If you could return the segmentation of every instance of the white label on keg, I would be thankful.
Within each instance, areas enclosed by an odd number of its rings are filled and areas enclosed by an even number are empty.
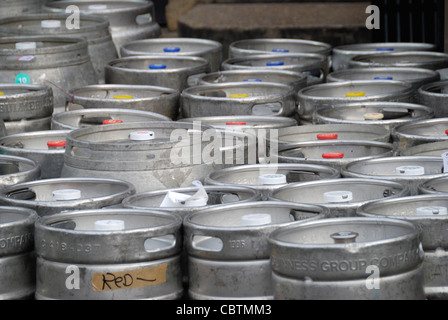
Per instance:
[[[448,171],[448,152],[443,152],[441,156],[443,161],[443,173],[447,173]]]
[[[172,191],[168,191],[163,200],[160,207],[192,207],[203,206],[207,205],[208,199],[208,195],[205,189],[200,181],[193,181],[193,184],[199,188],[197,192],[193,196]]]

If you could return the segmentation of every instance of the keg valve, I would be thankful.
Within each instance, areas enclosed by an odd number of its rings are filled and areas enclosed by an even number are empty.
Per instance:
[[[334,243],[352,243],[356,241],[356,239],[359,235],[358,233],[350,231],[342,231],[331,234],[330,236],[334,241]]]

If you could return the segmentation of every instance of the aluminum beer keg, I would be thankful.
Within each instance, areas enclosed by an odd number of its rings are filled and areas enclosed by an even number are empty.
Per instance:
[[[21,133],[10,135],[0,138],[0,153],[2,154],[18,156],[28,158],[33,160],[39,164],[41,169],[41,179],[52,178],[56,178],[60,177],[64,161],[65,146],[66,135],[71,131],[67,130],[43,130],[45,131],[40,131]]]
[[[392,138],[397,147],[397,152],[401,153],[402,151],[417,145],[433,142],[444,141],[448,141],[448,118],[436,118],[434,119],[429,119],[411,122],[395,127],[392,131]]]
[[[188,256],[189,298],[197,300],[254,299],[262,300],[273,299],[273,289],[271,281],[271,272],[268,241],[269,234],[280,227],[288,225],[298,220],[313,220],[327,218],[326,208],[311,205],[282,202],[258,201],[224,205],[192,213],[186,216],[184,220],[184,242]]]
[[[8,135],[25,132],[41,130],[48,130],[50,126],[51,117],[53,113],[53,93],[52,88],[46,85],[16,84],[0,84],[0,117],[4,123],[7,136]]]
[[[178,215],[165,212],[125,209],[115,209],[89,210],[74,211],[43,217],[36,223],[35,236],[37,264],[36,300],[148,300],[177,299],[181,297],[183,292],[180,262],[180,254],[182,247],[182,238],[181,234],[182,220]]]
[[[54,113],[63,111],[65,107],[66,91],[79,87],[87,85],[94,84],[98,82],[97,76],[92,64],[88,51],[88,45],[86,40],[82,38],[69,38],[61,36],[28,36],[24,37],[9,37],[0,39],[0,83],[7,83],[30,84],[42,84],[49,85],[53,88],[54,104]]]
[[[271,70],[284,70],[302,73],[307,76],[307,85],[315,84],[324,82],[329,71],[329,65],[328,58],[324,55],[312,53],[285,53],[280,55],[276,54],[268,55],[270,54],[252,55],[236,58],[227,58],[221,65],[221,71],[234,70],[259,69],[261,68]]]
[[[424,85],[418,91],[418,97],[419,103],[426,105],[434,110],[435,117],[448,117],[448,80],[443,80]]]
[[[328,166],[308,164],[303,164],[271,163],[269,164],[258,164],[238,166],[217,170],[210,173],[205,179],[205,184],[208,185],[218,186],[222,188],[229,186],[247,187],[258,190],[262,193],[263,200],[266,200],[270,192],[288,184],[298,182],[340,178],[340,174],[339,170]]]
[[[445,174],[444,176],[438,177],[434,177],[433,179],[427,180],[421,183],[418,187],[419,193],[422,194],[441,194],[448,193],[448,182]]]
[[[40,165],[33,160],[23,157],[0,154],[0,189],[9,186],[24,182],[36,180],[40,179],[41,172]]]
[[[231,70],[207,73],[199,76],[195,79],[195,85],[205,85],[235,82],[270,82],[286,84],[292,86],[296,92],[307,86],[307,76],[302,73],[286,70],[262,69],[263,68],[257,69],[253,69]]]
[[[97,1],[85,0],[79,0],[75,1],[58,1],[48,2],[42,6],[42,11],[56,13],[65,12],[67,7],[71,5],[76,6],[81,13],[89,15],[98,15],[107,18],[110,24],[110,32],[117,52],[119,52],[122,45],[128,42],[141,39],[156,38],[161,35],[161,29],[155,18],[155,9],[152,1],[142,0],[134,0],[130,1],[122,0],[101,0]]]
[[[176,121],[179,114],[179,102],[180,92],[174,89],[155,86],[139,85],[125,85],[105,84],[103,85],[94,85],[77,88],[70,91],[70,98],[67,102],[66,107],[67,111],[78,109],[104,108],[133,109],[157,113],[168,117]]]
[[[409,195],[409,188],[401,183],[379,179],[363,178],[346,178],[342,179],[334,179],[292,183],[274,190],[268,196],[268,200],[285,201],[299,203],[315,204],[327,207],[330,211],[331,217],[352,217],[356,215],[357,208],[366,203],[375,200],[385,198],[395,198]]]
[[[152,55],[159,55],[168,56],[172,55],[179,56],[192,56],[201,57],[207,60],[210,65],[210,71],[213,72],[219,71],[222,61],[223,51],[222,44],[214,40],[194,38],[167,38],[147,39],[128,42],[121,47],[121,57]]]
[[[114,179],[86,178],[55,178],[51,179],[43,179],[15,184],[4,188],[0,190],[0,203],[10,206],[30,208],[37,212],[39,216],[51,215],[65,211],[88,209],[98,209],[120,205],[123,199],[134,194],[135,190],[133,185],[125,181]]]
[[[402,102],[356,102],[354,103],[347,103],[322,107],[317,109],[313,115],[313,123],[318,124],[341,124],[346,126],[359,125],[378,125],[382,126],[391,132],[393,128],[402,124],[433,118],[434,114],[433,110],[426,106],[418,104]]]
[[[36,267],[34,247],[34,225],[37,219],[37,214],[33,210],[25,208],[1,206],[0,209],[0,300],[12,300],[33,299],[36,285]]]
[[[332,49],[333,70],[336,71],[349,68],[349,63],[350,59],[356,56],[380,54],[386,52],[418,51],[430,51],[435,50],[435,45],[430,43],[398,42],[386,42],[382,43],[352,44],[337,46]]]
[[[412,223],[395,219],[383,218],[348,217],[299,222],[276,230],[269,237],[274,295],[275,299],[286,300],[425,300],[423,278],[423,253],[419,229]]]
[[[130,56],[110,61],[105,67],[106,81],[107,84],[118,84],[151,85],[175,89],[181,91],[189,86],[188,81],[189,77],[192,76],[209,72],[210,70],[209,62],[203,58],[199,57],[183,56],[159,56],[155,55],[151,56]]]
[[[399,154],[402,156],[440,156],[448,150],[448,142],[446,141],[440,141],[436,142],[433,142],[417,145],[413,147],[408,148],[404,150]]]
[[[33,13],[40,13],[42,5],[47,1],[43,0],[2,0],[0,3],[0,18],[6,17],[17,16],[24,14]]]
[[[0,19],[0,35],[5,36],[56,36],[54,35],[69,37],[83,37],[87,39],[90,58],[96,72],[99,83],[104,83],[104,67],[108,61],[118,58],[118,54],[116,50],[109,31],[109,22],[105,17],[81,14],[75,18],[79,18],[79,25],[75,25],[74,16],[64,13],[49,13],[25,15]]]
[[[280,116],[291,117],[296,113],[297,103],[297,95],[293,87],[284,84],[274,83],[260,83],[239,82],[235,83],[228,83],[208,85],[194,86],[183,90],[180,97],[180,104],[183,117],[187,118],[213,116],[236,116],[247,115],[270,116]]]
[[[358,68],[381,67],[409,67],[429,69],[432,70],[436,70],[448,67],[448,54],[446,53],[431,51],[408,51],[404,52],[382,53],[381,54],[356,56],[349,61],[349,68]]]
[[[387,199],[375,201],[367,204],[358,209],[358,215],[364,217],[376,217],[401,220],[411,222],[421,230],[421,238],[424,255],[423,269],[424,273],[424,290],[427,299],[448,299],[447,263],[448,255],[446,252],[447,244],[444,234],[446,229],[448,198],[446,194],[426,194],[416,196],[393,199]]]
[[[410,190],[411,195],[419,195],[418,186],[425,181],[446,175],[443,171],[443,161],[441,157],[422,156],[418,157],[408,156],[409,157],[402,156],[400,157],[388,157],[377,159],[373,159],[351,162],[341,169],[341,177],[348,178],[379,179],[399,182],[408,186]]]
[[[157,113],[131,109],[99,108],[91,109],[82,109],[63,112],[53,115],[51,123],[51,128],[54,130],[71,130],[98,125],[103,125],[117,123],[142,122],[145,121],[171,121],[171,119],[167,117]]]
[[[313,112],[322,107],[345,103],[349,103],[377,101],[400,102],[412,102],[415,92],[411,85],[401,81],[389,80],[375,80],[371,81],[366,80],[362,81],[350,81],[327,83],[318,84],[304,88],[298,92],[298,97],[299,101],[298,110],[298,114],[301,120],[312,121]]]

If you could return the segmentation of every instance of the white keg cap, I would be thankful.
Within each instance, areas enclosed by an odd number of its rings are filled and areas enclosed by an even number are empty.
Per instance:
[[[324,193],[324,201],[328,203],[344,203],[353,200],[353,193],[350,191],[330,191]]]
[[[19,42],[15,44],[15,48],[19,50],[34,49],[37,47],[36,42]]]
[[[258,177],[258,184],[261,185],[274,185],[283,184],[287,183],[286,175],[282,174],[263,174]]]
[[[421,166],[398,166],[400,167],[396,167],[396,174],[399,175],[406,175],[410,176],[419,175],[424,175],[425,173],[425,168]]]
[[[436,206],[428,206],[424,207],[420,207],[416,208],[416,215],[423,216],[444,216],[448,215],[448,212],[446,207]]]
[[[99,220],[94,222],[94,230],[99,231],[115,231],[124,230],[125,226],[123,220]]]
[[[61,21],[59,20],[42,20],[41,23],[41,27],[44,28],[60,28],[61,26]]]
[[[363,116],[365,120],[382,120],[384,118],[384,114],[382,113],[365,113]]]
[[[94,5],[89,5],[88,8],[90,10],[103,10],[107,9],[107,4],[92,4]]]
[[[150,140],[154,139],[155,136],[153,131],[136,131],[130,133],[130,140],[137,141],[141,141]]]
[[[243,225],[252,226],[263,225],[270,224],[272,220],[270,214],[260,213],[256,214],[250,214],[244,215],[241,217],[241,221]]]
[[[206,206],[209,198],[207,193],[201,182],[197,180],[192,182],[198,189],[195,194],[191,195],[181,193],[172,191],[168,191],[159,207],[193,207]]]
[[[55,190],[52,192],[53,196],[53,200],[58,201],[69,200],[73,200],[80,199],[81,197],[81,191],[77,189],[58,189],[60,190]]]

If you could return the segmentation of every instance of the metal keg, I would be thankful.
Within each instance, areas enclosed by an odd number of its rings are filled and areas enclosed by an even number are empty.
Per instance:
[[[239,160],[243,165],[247,152],[246,135],[240,135],[229,133],[224,136],[211,127],[203,125],[170,121],[155,122],[122,123],[91,127],[74,130],[67,134],[67,145],[61,177],[93,177],[116,178],[130,182],[134,185],[138,193],[148,191],[188,186],[195,180],[202,181],[210,171],[230,165],[235,165],[234,161]],[[209,142],[211,138],[220,140],[217,146],[214,142]]]
[[[7,83],[30,84],[42,84],[49,85],[53,88],[54,104],[54,114],[65,109],[66,92],[74,88],[97,83],[98,79],[89,56],[87,42],[84,38],[69,38],[61,36],[26,36],[22,37],[9,37],[0,39],[0,83]]]
[[[439,118],[442,117],[448,117],[448,80],[439,81],[424,85],[418,91],[418,99],[420,103],[429,107],[434,110],[435,117]]]
[[[301,164],[272,163],[268,164],[258,164],[238,166],[212,171],[205,179],[205,184],[224,188],[228,186],[247,187],[258,190],[262,193],[263,200],[267,200],[268,194],[277,189],[291,183],[328,179],[336,179],[340,178],[340,174],[339,170],[328,166],[308,164]]]
[[[357,214],[362,217],[367,218],[383,218],[401,220],[413,223],[417,227],[421,230],[421,239],[424,252],[423,270],[424,272],[424,291],[427,299],[448,299],[447,263],[448,255],[446,249],[448,244],[444,235],[448,219],[446,211],[448,206],[448,199],[447,195],[437,194],[428,194],[415,196],[380,200],[372,202],[360,207]]]
[[[198,187],[187,187],[167,189],[138,193],[125,198],[122,202],[123,208],[139,209],[143,210],[146,209],[162,211],[167,211],[179,214],[184,218],[187,214],[231,203],[240,203],[257,201],[261,200],[261,192],[255,189],[243,186],[216,186],[204,185],[202,193]]]
[[[103,108],[95,108],[90,109],[82,109],[63,112],[53,115],[51,125],[52,130],[71,130],[98,125],[103,125],[115,123],[122,123],[150,121],[171,121],[171,119],[160,114],[151,112],[131,109]]]
[[[15,184],[4,188],[0,190],[0,203],[10,206],[19,207],[25,207],[35,210],[39,216],[45,216],[71,210],[94,209],[98,209],[120,205],[123,199],[134,194],[135,190],[134,186],[128,182],[115,179],[85,178],[53,178],[51,179],[43,179]]]
[[[33,299],[36,285],[36,266],[34,248],[34,225],[37,219],[37,215],[35,211],[25,208],[1,206],[0,209],[0,300],[12,300]]]
[[[53,93],[52,88],[46,85],[16,84],[0,84],[0,118],[3,119],[5,130],[7,135],[18,133],[40,130],[47,130],[50,128],[48,120],[51,119],[53,112]]]
[[[54,35],[69,37],[83,37],[87,39],[89,56],[97,74],[98,81],[104,84],[104,67],[108,61],[118,58],[118,54],[111,37],[109,30],[109,22],[105,17],[99,16],[79,14],[79,25],[74,26],[73,18],[70,14],[66,14],[64,10],[64,13],[49,13],[26,15],[4,18],[0,20],[0,35],[7,36],[56,36]]]
[[[448,118],[436,118],[434,119],[430,119],[415,121],[403,124],[394,128],[392,131],[392,137],[397,148],[397,152],[400,154],[405,150],[414,146],[431,142],[448,141]]]
[[[56,178],[60,177],[64,161],[65,143],[66,135],[71,131],[67,130],[46,130],[42,131],[38,131],[13,134],[0,138],[0,154],[13,155],[28,158],[33,160],[39,164],[41,169],[41,179],[52,178]]]
[[[327,207],[330,211],[330,217],[352,217],[356,215],[356,210],[362,205],[371,201],[386,198],[392,198],[401,197],[409,195],[409,190],[408,186],[398,182],[379,179],[365,178],[345,178],[341,179],[330,179],[293,183],[287,185],[276,189],[269,193],[268,200],[285,201],[299,203],[314,204]]]
[[[132,109],[157,113],[168,117],[174,120],[179,116],[179,102],[180,92],[174,89],[155,86],[139,85],[123,85],[105,84],[103,85],[94,85],[77,88],[70,91],[70,98],[67,102],[66,109],[69,111],[77,109],[105,108]]]
[[[275,299],[286,300],[425,300],[423,278],[423,261],[424,255],[421,242],[419,229],[410,222],[384,218],[349,217],[299,222],[276,230],[269,237],[271,254],[272,278]]]
[[[406,149],[400,152],[400,156],[440,156],[448,150],[448,142],[446,141],[437,141],[439,142],[434,142],[426,143],[414,146]]]
[[[386,157],[378,159],[373,159],[351,162],[341,169],[341,177],[348,178],[379,179],[399,182],[408,186],[410,190],[410,195],[416,195],[419,193],[418,188],[419,184],[431,179],[444,176],[443,169],[443,161],[441,157],[434,157],[426,156],[414,157],[410,156],[408,157],[403,156],[399,157]]]
[[[336,71],[349,68],[349,63],[350,59],[356,56],[378,54],[386,52],[418,51],[431,51],[436,49],[435,45],[430,43],[402,42],[386,42],[382,43],[377,43],[351,44],[338,46],[334,47],[332,51],[333,70]]]
[[[258,201],[224,205],[192,213],[186,216],[184,220],[184,242],[188,257],[189,297],[196,300],[254,299],[273,299],[273,292],[269,254],[268,237],[270,233],[280,227],[288,225],[298,220],[313,220],[327,218],[327,209],[317,206],[282,202]]]
[[[295,92],[297,92],[301,89],[307,86],[307,76],[302,73],[286,70],[264,69],[255,69],[230,70],[208,73],[197,77],[195,85],[205,85],[235,82],[270,82],[286,84],[294,87]]]
[[[418,190],[420,194],[443,194],[448,193],[448,189],[447,187],[448,185],[446,175],[445,175],[438,177],[434,177],[433,179],[427,180],[423,182],[418,186]]]
[[[421,68],[433,70],[436,70],[448,67],[448,54],[446,53],[431,51],[406,51],[404,52],[383,53],[379,54],[356,56],[350,59],[349,64],[349,68],[358,68],[381,67],[402,67]]]
[[[226,83],[209,85],[193,86],[182,91],[180,98],[180,103],[182,114],[184,118],[215,116],[238,116],[245,115],[268,116],[280,116],[289,117],[295,114],[297,106],[297,94],[292,87],[285,84],[275,83],[262,83],[237,82],[235,83]]]
[[[210,72],[209,62],[203,58],[199,57],[181,56],[159,56],[155,55],[151,56],[146,56],[130,56],[110,61],[105,67],[106,83],[111,84],[118,84],[151,85],[175,89],[181,91],[189,86],[188,81],[189,77],[195,75]]]
[[[298,108],[298,114],[300,118],[306,121],[312,121],[313,112],[322,107],[345,103],[365,102],[374,101],[403,102],[412,102],[415,91],[410,84],[401,81],[389,80],[379,80],[369,81],[366,80],[362,81],[348,81],[318,84],[306,87],[299,91],[298,96],[299,101]]]
[[[274,54],[251,55],[237,58],[228,58],[221,64],[221,68],[223,71],[232,70],[261,69],[286,70],[305,74],[307,77],[307,85],[315,84],[324,82],[329,71],[329,64],[328,59],[325,55],[310,53],[285,53],[280,55]]]
[[[35,226],[35,240],[37,263],[36,299],[41,300],[138,300],[146,300],[179,299],[183,292],[180,262],[180,253],[182,249],[182,238],[181,234],[182,220],[178,215],[166,212],[126,209],[115,209],[89,210],[74,211],[40,218]]]
[[[71,1],[58,1],[48,2],[42,6],[42,11],[57,13],[65,12],[68,6],[73,5],[77,7],[81,13],[91,15],[98,15],[107,18],[110,24],[110,32],[117,52],[120,52],[121,46],[128,42],[141,39],[156,38],[161,35],[161,28],[155,18],[155,9],[152,1],[142,0],[134,0],[130,1],[122,0],[100,0],[96,1],[86,0],[81,0]]]
[[[27,158],[0,154],[0,189],[9,186],[24,182],[36,180],[40,179],[41,172],[40,165],[33,160]]]
[[[0,18],[6,17],[17,16],[24,14],[33,13],[37,13],[41,11],[41,6],[47,1],[43,0],[2,0],[0,3]]]
[[[377,125],[382,126],[390,132],[399,125],[421,120],[433,118],[434,114],[433,110],[426,106],[418,104],[402,102],[357,102],[353,103],[347,103],[336,105],[322,107],[316,110],[313,116],[313,123],[318,124],[336,124],[348,126],[357,125]]]
[[[222,61],[223,51],[222,44],[217,41],[205,39],[183,37],[181,38],[167,38],[147,39],[128,42],[121,47],[121,57],[150,55],[177,56],[194,56],[206,59],[210,65],[210,71],[213,72],[219,71]]]

